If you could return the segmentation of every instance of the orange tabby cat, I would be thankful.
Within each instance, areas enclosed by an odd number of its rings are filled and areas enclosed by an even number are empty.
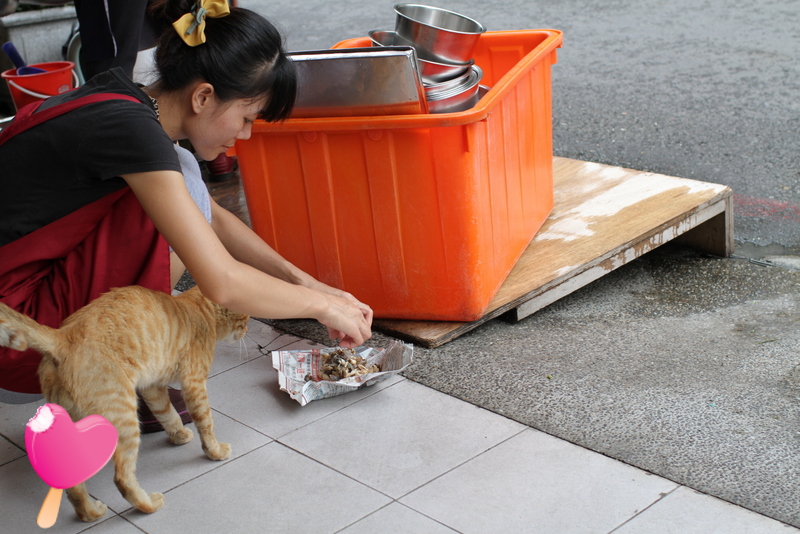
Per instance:
[[[47,401],[63,406],[75,422],[89,415],[98,414],[109,420],[118,431],[119,439],[113,458],[115,467],[115,482],[122,495],[136,508],[149,514],[157,510],[165,503],[161,493],[147,493],[140,487],[135,474],[140,438],[137,410],[137,390],[165,429],[172,444],[185,444],[193,438],[193,432],[185,427],[168,397],[167,384],[179,379],[189,412],[200,434],[203,450],[210,459],[221,460],[229,458],[231,450],[228,444],[218,442],[214,434],[206,384],[217,341],[224,339],[239,340],[246,334],[248,316],[231,312],[206,299],[196,287],[176,297],[132,285],[110,291],[67,318],[59,329],[45,327],[0,303],[0,345],[23,351],[28,345],[43,354],[43,358],[38,370],[42,389]],[[85,521],[93,521],[103,516],[107,510],[106,505],[89,497],[84,484],[65,490],[79,517]]]

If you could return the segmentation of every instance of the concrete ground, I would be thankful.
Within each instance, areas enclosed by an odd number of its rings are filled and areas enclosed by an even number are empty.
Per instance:
[[[721,260],[679,250],[657,250],[518,323],[492,321],[470,334],[434,350],[420,350],[419,362],[404,373],[406,377],[558,437],[687,486],[800,527],[798,468],[800,449],[800,365],[796,351],[800,341],[798,321],[800,278],[798,271],[754,264],[744,260]]]
[[[145,490],[165,493],[165,507],[150,516],[133,510],[114,487],[112,467],[107,466],[87,483],[90,493],[110,506],[109,513],[96,524],[81,523],[65,498],[53,533],[172,534],[178,532],[247,534],[256,532],[331,533],[486,533],[499,532],[654,534],[707,532],[777,534],[798,532],[792,527],[570,443],[399,376],[346,396],[312,402],[303,408],[278,388],[277,373],[272,367],[269,350],[305,348],[311,343],[252,320],[246,346],[219,344],[208,387],[218,439],[232,444],[232,459],[217,463],[205,458],[197,438],[184,446],[172,446],[162,433],[144,435],[138,465],[138,478]],[[48,488],[33,471],[25,453],[24,426],[43,402],[0,407],[0,531],[18,534],[41,532],[35,519]]]

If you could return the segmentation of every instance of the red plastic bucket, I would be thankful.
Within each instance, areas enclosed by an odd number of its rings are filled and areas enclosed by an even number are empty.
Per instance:
[[[65,92],[77,86],[77,78],[74,72],[75,63],[68,61],[41,63],[29,66],[42,69],[47,72],[22,76],[17,74],[17,69],[11,69],[0,73],[6,82],[17,110],[30,103],[45,99]]]

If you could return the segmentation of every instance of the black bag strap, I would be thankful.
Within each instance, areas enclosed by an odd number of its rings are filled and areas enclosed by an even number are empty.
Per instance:
[[[68,101],[48,108],[36,113],[43,101],[34,102],[25,106],[19,110],[13,121],[0,132],[0,146],[14,136],[38,125],[44,122],[85,105],[103,101],[119,99],[142,103],[133,96],[115,93],[96,93]]]

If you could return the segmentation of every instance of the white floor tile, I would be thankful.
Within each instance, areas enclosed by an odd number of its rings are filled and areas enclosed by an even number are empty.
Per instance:
[[[0,465],[4,464],[26,455],[25,450],[13,444],[5,438],[0,437]]]
[[[287,533],[332,533],[366,516],[389,502],[387,497],[304,456],[274,442],[231,462],[223,468],[208,473],[168,492],[165,506],[155,514],[147,515],[130,512],[124,516],[149,534],[181,532],[227,534],[266,532]]]
[[[300,339],[293,336],[288,336],[283,332],[269,325],[255,319],[251,319],[248,323],[248,330],[246,337],[264,347],[268,346],[278,338],[291,339],[295,340]]]
[[[786,534],[800,532],[800,530],[705,494],[700,493],[686,487],[680,487],[638,515],[614,532],[614,534]]]
[[[261,322],[251,319],[248,324],[248,333],[246,337],[236,342],[221,341],[217,342],[214,361],[210,370],[210,377],[259,357],[263,356],[260,347],[268,346],[279,338],[283,338],[289,344],[297,338],[289,337]]]
[[[0,434],[14,444],[24,450],[25,446],[24,436],[25,432],[25,428],[29,420],[35,416],[39,407],[45,403],[44,399],[33,403],[11,405],[9,404],[0,404]]]
[[[312,341],[288,335],[284,335],[276,339],[262,350],[265,355],[271,358],[269,352],[273,350],[300,350],[312,348],[322,348],[323,346]]]
[[[404,379],[398,377],[392,378],[359,391],[336,397],[314,401],[303,407],[278,388],[278,372],[273,368],[271,355],[266,355],[213,377],[208,381],[208,388],[212,407],[229,416],[273,438],[277,438],[377,392],[391,384]]]
[[[120,516],[114,516],[99,523],[87,524],[88,525],[93,525],[83,532],[87,534],[142,534],[142,531],[124,518]]]
[[[137,477],[142,488],[149,492],[165,492],[209,471],[222,467],[230,460],[220,462],[209,459],[202,450],[200,440],[194,424],[189,425],[195,434],[191,442],[178,446],[171,444],[164,433],[143,434],[137,466]],[[237,458],[271,441],[269,438],[219,413],[214,413],[215,432],[219,441],[229,443],[232,448],[232,458]],[[87,482],[87,489],[96,498],[106,503],[108,507],[116,512],[122,512],[132,507],[122,496],[113,481],[113,462],[109,462],[100,472]]]
[[[410,381],[406,380],[383,390],[379,394],[347,407],[281,438],[281,442],[330,466],[335,469],[395,498],[399,497],[527,428],[520,424]]]
[[[0,531],[4,533],[23,534],[40,534],[44,531],[35,522],[43,501],[50,488],[40,479],[28,461],[27,456],[4,465],[0,467]],[[72,534],[87,529],[91,524],[80,521],[75,514],[73,508],[63,493],[57,522],[49,531],[60,534]],[[109,512],[106,517],[114,517],[113,512]]]
[[[289,347],[294,348],[305,348],[310,345],[314,345],[310,341],[285,334],[269,325],[251,318],[248,324],[248,332],[245,338],[237,342],[232,343],[223,341],[217,343],[214,361],[210,371],[210,376],[214,376],[246,362],[263,356],[266,351],[282,349]]]
[[[676,484],[537,431],[529,429],[401,499],[400,502],[463,533],[524,532],[551,533],[607,533],[657,500],[661,494],[673,490]]]
[[[377,533],[386,534],[452,534],[456,532],[452,529],[398,503],[393,503],[377,511],[343,530],[339,534],[373,534]]]

